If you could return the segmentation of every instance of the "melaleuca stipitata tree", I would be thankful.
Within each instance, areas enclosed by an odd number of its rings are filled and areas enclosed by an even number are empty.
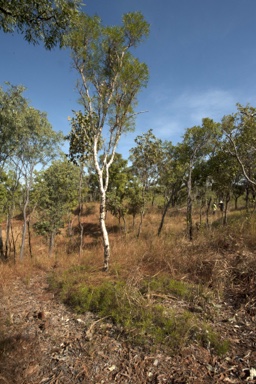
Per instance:
[[[73,26],[72,30],[65,43],[71,48],[73,64],[79,75],[79,79],[77,87],[80,95],[80,102],[83,108],[81,111],[76,112],[72,122],[72,130],[70,136],[70,147],[71,157],[77,154],[81,156],[91,156],[98,179],[100,194],[100,224],[104,247],[104,270],[108,270],[110,255],[110,247],[106,223],[106,198],[109,182],[109,170],[113,162],[117,146],[122,134],[134,128],[134,118],[137,113],[135,109],[138,92],[146,85],[148,78],[148,69],[145,63],[140,62],[131,52],[149,33],[149,26],[140,12],[124,14],[122,25],[118,26],[105,27],[99,18],[81,14]]]

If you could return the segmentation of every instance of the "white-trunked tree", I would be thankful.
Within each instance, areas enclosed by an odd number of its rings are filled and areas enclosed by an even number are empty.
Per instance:
[[[100,205],[100,224],[104,248],[104,262],[103,269],[108,271],[110,255],[110,247],[108,234],[106,226],[106,197],[109,181],[109,170],[113,161],[118,143],[122,134],[133,129],[135,116],[141,112],[136,112],[137,96],[142,87],[146,86],[148,78],[148,69],[146,64],[139,61],[130,51],[136,47],[149,33],[149,25],[140,12],[124,14],[121,26],[104,27],[99,18],[81,14],[67,39],[67,46],[71,47],[73,64],[79,75],[77,87],[80,95],[80,102],[83,107],[83,111],[77,111],[71,123],[72,129],[70,136],[70,151],[71,157],[80,154],[81,158],[91,156],[97,174],[101,198]]]

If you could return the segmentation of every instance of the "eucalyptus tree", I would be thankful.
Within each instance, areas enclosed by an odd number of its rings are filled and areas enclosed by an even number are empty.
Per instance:
[[[193,238],[193,220],[192,216],[193,200],[193,188],[192,178],[193,170],[196,164],[202,161],[208,155],[214,150],[216,143],[216,138],[218,134],[218,124],[212,120],[208,118],[204,118],[202,121],[202,126],[196,126],[187,129],[183,137],[183,141],[180,145],[181,157],[186,165],[187,169],[186,183],[187,185],[187,234],[189,239],[192,240]]]
[[[35,229],[38,233],[47,237],[49,246],[49,255],[51,256],[54,248],[55,238],[60,229],[64,226],[65,220],[65,216],[69,215],[70,211],[76,209],[79,199],[79,191],[77,187],[79,185],[80,173],[80,168],[65,159],[55,161],[45,170],[38,173],[33,190],[33,200],[37,205],[38,219],[34,226]]]
[[[162,215],[160,223],[158,230],[158,236],[160,236],[164,223],[166,215],[170,206],[174,207],[178,202],[181,198],[182,192],[186,186],[185,179],[187,169],[182,159],[180,150],[180,146],[175,146],[170,142],[163,142],[163,155],[160,163],[159,170],[159,177],[158,181],[160,186],[164,193],[164,203]]]
[[[225,135],[229,153],[236,158],[237,161],[240,166],[244,176],[248,183],[255,189],[256,185],[256,121],[256,108],[252,107],[248,105],[245,107],[237,103],[237,112],[231,115],[225,116],[222,121],[222,129]]]
[[[22,196],[22,186],[20,180],[20,173],[18,168],[10,170],[6,172],[2,171],[0,178],[0,202],[1,216],[5,218],[5,240],[1,242],[4,245],[3,250],[3,255],[5,260],[9,260],[12,254],[14,261],[16,258],[16,239],[14,238],[14,234],[12,230],[12,221],[13,217],[20,205],[20,201]]]
[[[200,212],[198,226],[201,227],[203,218],[203,213],[205,213],[205,221],[206,227],[209,227],[210,221],[209,216],[212,211],[213,206],[217,206],[215,202],[216,198],[216,193],[212,190],[213,180],[211,169],[211,161],[213,153],[210,157],[208,156],[195,165],[192,174],[193,186],[197,204],[199,207]]]
[[[21,86],[14,86],[8,83],[6,83],[4,87],[0,87],[0,171],[3,176],[3,170],[7,160],[11,157],[16,146],[17,140],[17,133],[22,127],[22,116],[24,111],[28,105],[26,100],[22,94],[25,88]],[[0,232],[0,243],[3,244],[2,235],[2,229]],[[3,183],[3,179],[1,176],[1,183]],[[7,254],[5,251],[5,255]],[[3,255],[3,249],[2,252]]]
[[[152,129],[149,129],[146,133],[140,135],[135,138],[136,147],[132,148],[130,151],[130,159],[132,163],[132,169],[134,174],[138,179],[140,183],[141,187],[141,196],[143,203],[143,209],[141,209],[140,214],[141,218],[138,233],[138,238],[140,235],[143,219],[145,212],[145,206],[147,198],[150,195],[151,187],[156,185],[159,176],[158,169],[161,162],[162,156],[162,141],[156,137],[153,133]]]
[[[224,200],[224,209],[222,213],[223,217],[223,224],[227,224],[227,217],[228,207],[233,191],[234,186],[237,185],[237,181],[242,181],[242,176],[241,171],[237,162],[235,158],[230,155],[226,149],[225,151],[225,145],[222,145],[216,152],[208,161],[208,171],[210,176],[212,180],[212,189],[216,194],[219,200]]]
[[[0,87],[0,167],[3,167],[7,159],[11,157],[18,143],[18,132],[22,130],[23,124],[23,119],[24,113],[28,108],[28,101],[24,98],[23,93],[25,91],[25,87],[21,86],[16,86],[6,83],[4,87]]]
[[[85,198],[84,199],[85,180],[87,180],[88,193],[90,190],[92,182],[90,173],[86,178],[85,175],[85,170],[87,167],[87,171],[91,168],[92,160],[92,138],[88,136],[86,128],[89,121],[86,116],[83,115],[81,111],[77,111],[79,112],[75,112],[75,116],[71,118],[71,132],[64,138],[69,141],[69,152],[68,157],[71,162],[79,167],[80,171],[79,184],[79,201],[78,220],[80,231],[80,240],[79,255],[82,256],[83,246],[83,242],[84,226],[82,222],[82,218]]]
[[[0,211],[1,221],[4,220],[5,222],[5,228],[6,232],[4,240],[2,234],[2,225],[0,225],[0,259],[4,260],[8,260],[10,256],[10,245],[12,240],[13,250],[13,255],[15,260],[16,254],[15,243],[13,237],[11,239],[11,222],[15,208],[15,204],[17,204],[20,190],[20,185],[17,181],[17,177],[11,172],[6,173],[2,169],[0,172]]]
[[[73,65],[79,74],[79,78],[77,87],[80,95],[80,101],[84,111],[76,113],[73,123],[80,124],[88,143],[87,149],[92,156],[99,183],[100,195],[100,224],[104,247],[104,270],[108,270],[110,255],[110,246],[106,223],[106,197],[109,181],[109,170],[113,161],[119,140],[122,134],[134,128],[134,120],[137,113],[135,109],[138,92],[146,85],[148,78],[148,69],[145,63],[141,63],[131,52],[149,33],[149,26],[140,12],[124,14],[121,26],[104,27],[99,17],[82,14],[77,18],[67,39],[66,44],[71,48]],[[73,152],[79,152],[81,148],[73,148]],[[100,155],[104,157],[100,163]]]
[[[23,224],[22,239],[20,251],[20,257],[22,260],[24,253],[27,222],[28,218],[27,214],[29,205],[30,192],[33,184],[35,167],[45,167],[53,158],[59,154],[61,142],[63,137],[62,133],[58,133],[53,130],[49,122],[45,113],[35,109],[28,104],[27,105],[19,116],[20,123],[15,132],[15,146],[12,151],[12,156],[8,159],[9,167],[16,170],[19,175],[20,181],[22,185],[22,196],[21,207],[23,214]]]
[[[23,35],[27,41],[35,44],[42,41],[47,49],[50,49],[57,45],[62,45],[62,35],[68,31],[72,18],[77,15],[78,9],[81,2],[76,0],[14,0],[8,1],[4,0],[0,0],[0,29],[7,33],[12,33],[16,30]]]
[[[132,215],[133,221],[133,229],[135,226],[135,219],[138,214],[140,217],[140,221],[139,230],[142,223],[141,222],[141,218],[143,218],[143,216],[145,209],[145,202],[143,198],[141,184],[138,178],[135,175],[130,179],[128,187],[126,191],[127,203],[127,213],[131,215]],[[139,232],[138,231],[137,236],[138,237],[139,236]]]

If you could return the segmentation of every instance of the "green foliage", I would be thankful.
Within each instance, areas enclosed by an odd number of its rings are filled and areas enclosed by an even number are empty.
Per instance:
[[[156,138],[151,129],[141,136],[137,136],[135,140],[136,146],[130,150],[130,159],[132,162],[132,169],[135,175],[137,176],[145,190],[148,190],[151,185],[155,185],[157,179],[162,158],[162,141]]]
[[[52,233],[57,233],[58,230],[63,227],[64,216],[77,206],[78,202],[78,190],[80,171],[78,167],[66,160],[53,162],[49,168],[44,171],[39,173],[36,179],[35,185],[33,190],[32,199],[37,205],[37,209],[39,214],[39,220],[34,226],[38,233],[44,235],[48,235]]]
[[[256,183],[255,175],[256,173],[256,164],[255,160],[256,146],[255,132],[256,126],[256,109],[248,105],[244,107],[237,103],[237,113],[223,117],[222,122],[222,131],[225,135],[225,139],[224,141],[226,149],[236,160],[246,180],[255,188]]]
[[[195,294],[196,289],[195,288],[195,287],[185,282],[172,279],[171,279],[167,277],[161,277],[163,278],[151,279],[148,281],[144,281],[141,289],[144,294],[148,294],[152,291],[157,293],[174,295],[182,299],[189,301],[192,299]]]
[[[120,220],[122,218],[124,218],[127,212],[127,208],[125,202],[120,197],[115,194],[111,194],[110,192],[107,197],[107,204],[106,206],[108,211],[110,211],[112,215],[116,217]]]
[[[23,34],[26,40],[34,44],[38,43],[42,41],[47,49],[51,49],[58,44],[62,45],[63,34],[67,32],[70,26],[71,21],[77,14],[80,2],[76,0],[26,0],[15,0],[10,1],[0,0],[0,28],[5,32],[12,32],[15,30]]]
[[[100,162],[96,157],[102,148],[104,153],[104,160],[102,164],[104,172],[108,169],[113,160],[113,155],[122,132],[132,128],[134,120],[134,107],[136,103],[136,96],[141,87],[145,86],[148,78],[148,71],[146,66],[131,55],[129,49],[136,46],[148,33],[149,27],[140,13],[132,13],[124,16],[122,26],[104,27],[98,17],[90,17],[82,13],[75,21],[72,29],[66,40],[66,45],[71,48],[74,65],[81,76],[81,83],[78,87],[81,97],[80,101],[84,108],[84,112],[77,112],[75,117],[72,121],[71,146],[71,152],[73,156],[88,156],[94,152],[93,158],[98,164],[97,169]],[[108,133],[104,138],[103,129],[110,128]]]
[[[6,89],[0,87],[0,165],[7,160],[11,160],[15,167],[23,171],[23,178],[24,176],[24,168],[28,168],[28,164],[34,168],[36,164],[40,163],[44,165],[56,155],[56,146],[58,149],[63,137],[61,133],[57,133],[53,131],[51,126],[47,119],[46,114],[30,106],[28,100],[25,99],[23,95],[25,88],[21,86],[14,86],[7,83]]]
[[[136,179],[135,179],[130,183],[129,188],[127,191],[127,212],[135,218],[138,214],[142,213],[145,209],[145,204],[144,199],[142,194],[142,190]]]
[[[75,112],[75,117],[72,117],[71,122],[71,126],[72,128],[70,133],[65,139],[69,141],[69,158],[74,164],[78,164],[80,162],[85,163],[92,159],[93,147],[95,131],[91,128],[97,127],[97,117],[94,113],[93,117],[87,114],[84,114],[80,111]]]
[[[28,109],[28,104],[27,100],[23,97],[22,93],[24,92],[25,88],[21,86],[13,86],[7,83],[6,90],[4,87],[0,87],[0,166],[12,155],[18,141],[18,131],[23,129],[23,120],[24,112]]]

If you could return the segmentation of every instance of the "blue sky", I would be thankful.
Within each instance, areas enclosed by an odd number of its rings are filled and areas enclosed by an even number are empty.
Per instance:
[[[256,0],[87,0],[84,10],[91,15],[98,14],[105,25],[115,25],[120,23],[122,14],[133,11],[141,11],[151,26],[151,32],[148,40],[141,44],[136,51],[136,55],[148,65],[150,73],[149,86],[140,93],[138,111],[149,111],[137,116],[135,132],[122,137],[118,150],[126,159],[129,154],[129,149],[135,145],[134,138],[151,128],[156,136],[174,143],[180,141],[185,129],[200,124],[203,117],[209,117],[219,122],[224,115],[236,112],[236,103],[256,105]],[[68,51],[56,49],[47,52],[42,46],[33,46],[24,41],[21,35],[0,33],[1,56],[0,61],[0,86],[6,81],[16,85],[21,84],[27,88],[25,95],[34,107],[46,112],[54,130],[60,130],[67,134],[70,128],[67,118],[72,115],[72,110],[80,109],[76,102],[78,97],[75,87],[76,74],[71,68],[71,62]]]

